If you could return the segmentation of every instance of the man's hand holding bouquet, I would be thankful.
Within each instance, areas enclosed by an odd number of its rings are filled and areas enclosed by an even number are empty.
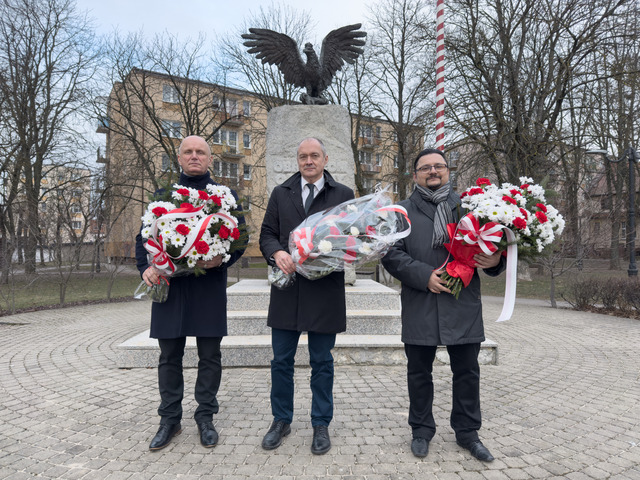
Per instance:
[[[454,260],[446,264],[446,273],[441,276],[447,281],[447,286],[457,298],[462,288],[467,286],[471,280],[476,264],[474,256],[480,253],[491,255],[499,250],[503,251],[507,257],[507,272],[505,302],[499,321],[510,319],[515,299],[515,291],[518,255],[532,258],[538,255],[560,235],[564,228],[564,220],[555,207],[547,203],[541,186],[534,184],[532,178],[520,177],[520,187],[506,183],[499,186],[492,184],[487,178],[479,178],[476,182],[476,186],[467,189],[461,195],[462,207],[469,212],[456,224],[452,223],[447,225],[450,241],[445,245]]]

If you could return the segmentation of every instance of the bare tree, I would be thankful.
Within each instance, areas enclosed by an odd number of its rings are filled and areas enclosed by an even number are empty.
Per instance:
[[[25,189],[26,210],[25,267],[27,273],[35,273],[35,256],[39,234],[38,201],[40,194],[43,164],[64,149],[70,149],[74,141],[72,122],[83,103],[85,88],[93,73],[95,59],[93,35],[86,18],[78,14],[71,0],[4,0],[0,5],[0,93],[3,110],[0,127],[4,131],[11,129],[13,134],[1,136],[11,140],[11,161],[18,170]]]
[[[375,85],[375,90],[372,100],[373,110],[392,125],[397,146],[398,162],[398,192],[401,199],[405,198],[411,182],[412,161],[423,141],[426,121],[433,121],[434,100],[431,95],[435,88],[435,77],[434,60],[435,43],[429,36],[429,29],[425,27],[424,19],[428,12],[425,3],[418,0],[387,0],[373,6],[369,21],[368,47],[371,51],[370,74]]]
[[[491,0],[481,3],[471,0],[453,0],[447,4],[450,11],[447,48],[449,61],[453,63],[455,85],[447,90],[450,124],[460,139],[474,145],[480,150],[500,181],[516,181],[522,174],[540,181],[549,167],[548,156],[555,146],[554,135],[571,89],[576,85],[575,76],[592,53],[609,41],[607,20],[615,16],[630,0]]]

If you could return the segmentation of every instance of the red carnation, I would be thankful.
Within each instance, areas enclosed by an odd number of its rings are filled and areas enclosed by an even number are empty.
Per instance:
[[[207,192],[205,191],[198,191],[198,195],[201,200],[205,200],[205,201],[209,199],[210,198]]]
[[[189,232],[190,231],[188,226],[184,224],[179,224],[176,228],[176,232],[182,235],[184,235],[186,236]]]
[[[168,213],[168,210],[163,207],[154,207],[156,208],[152,209],[152,213],[158,217],[160,217],[165,214]]]
[[[514,205],[517,205],[517,201],[514,199],[508,196],[504,195],[502,198],[502,200],[508,203],[510,203]]]
[[[471,188],[468,193],[470,194],[468,195],[475,195],[484,193],[484,191],[480,188]]]
[[[468,197],[468,192],[466,191],[464,191],[460,196],[461,199],[466,197],[467,195]]]
[[[527,223],[523,218],[519,217],[518,217],[514,219],[513,223],[515,227],[521,230],[522,230],[526,229],[527,225]]]
[[[238,228],[234,228],[231,232],[230,236],[235,240],[238,240],[240,237],[240,232]]]
[[[521,208],[519,210],[526,220],[528,220],[528,213],[525,209]]]
[[[521,190],[528,191],[528,189],[530,185],[528,184],[523,184],[520,186]]]
[[[548,221],[546,214],[542,211],[538,211],[534,213],[536,217],[540,223],[544,223]]]
[[[539,208],[542,212],[547,213],[547,208],[544,204],[538,203],[537,202],[536,207]]]
[[[227,239],[231,233],[231,230],[227,227],[224,225],[222,225],[219,230],[218,233],[219,237],[223,239]]]
[[[510,192],[512,196],[519,195],[521,195],[521,192],[515,189],[511,189]]]
[[[177,193],[183,196],[189,196],[190,194],[189,190],[185,188],[181,188],[181,189],[176,190]]]
[[[365,230],[367,236],[374,236],[376,235],[376,231],[374,226],[368,225]]]
[[[204,241],[200,240],[195,244],[195,248],[198,254],[207,254],[209,250],[209,245]]]
[[[210,197],[209,197],[217,206],[221,206],[221,202],[222,204],[220,197],[213,195]]]
[[[483,185],[491,185],[491,181],[487,178],[478,178],[476,182],[476,184],[479,188],[480,187]]]

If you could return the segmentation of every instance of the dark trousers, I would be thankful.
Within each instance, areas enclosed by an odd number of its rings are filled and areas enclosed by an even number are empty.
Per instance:
[[[480,396],[479,392],[480,382],[480,374],[478,360],[480,343],[447,346],[453,378],[452,383],[452,407],[450,422],[458,441],[466,443],[479,439],[477,431],[481,428]],[[410,403],[409,412],[409,423],[412,429],[413,438],[421,437],[429,441],[434,437],[436,427],[432,411],[434,392],[432,376],[432,369],[437,347],[405,344],[405,351],[408,359],[407,372],[407,379]]]
[[[294,406],[294,360],[301,332],[272,328],[272,340],[273,358],[271,365],[272,386],[271,391],[271,404],[274,420],[292,423]],[[333,389],[334,367],[333,358],[331,351],[335,344],[336,335],[308,332],[308,343],[311,371],[310,385],[312,393],[311,420],[312,426],[323,425],[329,426],[333,416]]]
[[[158,339],[160,350],[160,357],[158,367],[158,382],[161,401],[158,413],[161,417],[161,424],[178,424],[182,418],[182,402],[184,389],[183,368],[183,359],[186,337],[172,339]],[[219,405],[216,397],[221,381],[221,354],[220,347],[222,337],[198,337],[196,340],[199,360],[197,378],[195,388],[195,399],[198,404],[194,417],[197,423],[211,421],[213,415],[219,411]]]

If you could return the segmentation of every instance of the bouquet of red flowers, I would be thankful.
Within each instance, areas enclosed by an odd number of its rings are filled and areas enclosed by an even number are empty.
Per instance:
[[[564,219],[552,205],[546,202],[543,188],[533,183],[532,178],[520,177],[521,186],[505,183],[499,186],[492,184],[487,178],[478,178],[475,187],[470,187],[461,194],[462,207],[471,212],[461,219],[459,224],[447,224],[450,241],[444,245],[455,259],[446,265],[446,273],[441,277],[448,281],[447,286],[457,298],[463,286],[467,286],[471,280],[475,268],[474,255],[481,252],[490,255],[499,250],[506,251],[507,261],[507,288],[505,294],[506,310],[504,309],[500,319],[505,320],[510,317],[515,299],[515,285],[518,255],[532,257],[538,255],[560,235],[564,228]]]
[[[166,300],[169,284],[168,277],[187,274],[202,274],[205,270],[196,266],[198,260],[208,261],[219,255],[223,256],[223,263],[229,261],[232,248],[241,247],[240,235],[237,218],[232,214],[237,207],[235,198],[228,186],[207,184],[205,191],[174,184],[165,201],[154,201],[149,204],[142,219],[143,225],[141,236],[147,240],[144,246],[149,253],[150,263],[164,274],[159,286],[149,287],[143,281],[134,294],[134,298],[141,298],[146,294],[156,301],[162,302]]]

